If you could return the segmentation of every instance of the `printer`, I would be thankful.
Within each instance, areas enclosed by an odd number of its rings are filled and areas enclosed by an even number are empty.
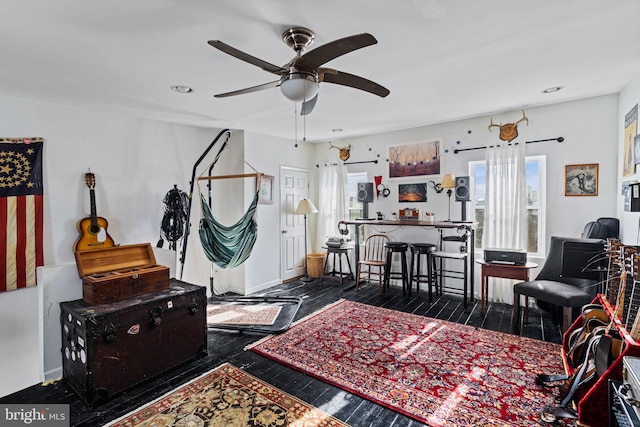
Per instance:
[[[484,250],[484,258],[485,262],[490,263],[520,266],[525,265],[527,261],[527,254],[525,250],[517,249],[488,248]]]

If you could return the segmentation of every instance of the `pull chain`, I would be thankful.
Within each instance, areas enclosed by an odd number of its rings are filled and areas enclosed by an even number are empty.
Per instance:
[[[303,142],[306,142],[306,115],[304,115],[303,118]]]
[[[297,103],[294,102],[294,128],[295,136],[294,134],[295,143],[294,147],[298,148],[298,143],[297,120]]]

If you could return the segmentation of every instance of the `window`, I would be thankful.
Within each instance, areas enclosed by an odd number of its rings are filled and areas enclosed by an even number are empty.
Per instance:
[[[528,212],[527,217],[528,227],[527,252],[533,256],[544,256],[545,250],[544,243],[545,229],[544,225],[545,208],[544,204],[545,196],[546,156],[532,156],[525,159],[527,198],[527,206]],[[469,174],[474,177],[475,193],[476,198],[474,203],[475,217],[478,224],[476,231],[476,248],[481,249],[482,245],[483,226],[486,191],[486,161],[477,161],[469,163]]]
[[[349,219],[352,220],[363,217],[363,203],[358,201],[358,188],[357,184],[361,182],[367,182],[367,172],[358,172],[356,173],[348,173],[348,186],[349,208]],[[354,226],[349,225],[350,236],[354,236]],[[361,241],[362,242],[364,236],[360,235]]]

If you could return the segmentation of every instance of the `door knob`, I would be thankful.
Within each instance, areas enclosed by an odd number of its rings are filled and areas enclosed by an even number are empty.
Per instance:
[[[282,230],[281,233],[284,234],[288,233],[288,231],[286,230]]]

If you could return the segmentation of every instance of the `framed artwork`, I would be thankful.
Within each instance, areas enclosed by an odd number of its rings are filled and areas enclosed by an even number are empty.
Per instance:
[[[622,173],[623,177],[631,175],[635,173],[635,167],[634,142],[637,132],[638,104],[636,104],[625,116],[623,159],[623,164]]]
[[[598,196],[598,164],[577,164],[575,165],[565,165],[565,196]]]
[[[401,202],[427,202],[427,183],[418,183],[416,184],[399,184],[398,201]]]
[[[439,175],[441,169],[440,165],[441,155],[442,140],[438,139],[420,143],[397,146],[392,146],[388,148],[388,158],[389,178],[400,178],[431,175]]]
[[[270,175],[262,175],[259,184],[259,189],[258,204],[273,204],[273,183],[274,177]]]

